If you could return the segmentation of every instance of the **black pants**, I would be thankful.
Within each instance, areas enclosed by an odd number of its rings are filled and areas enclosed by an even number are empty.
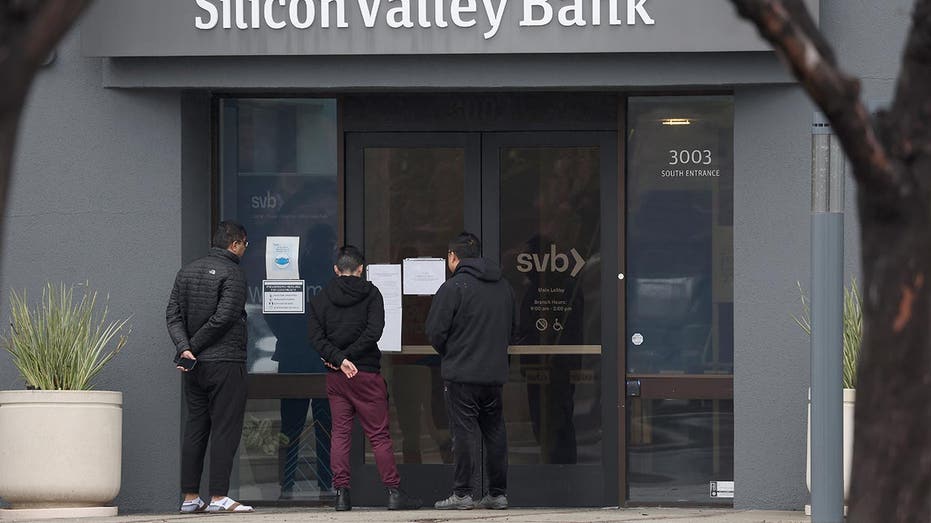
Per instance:
[[[449,382],[445,382],[445,396],[449,414],[450,429],[452,434],[455,471],[453,491],[460,496],[472,494],[473,467],[477,460],[475,454],[481,441],[485,446],[485,464],[489,481],[488,493],[493,496],[506,494],[507,485],[507,441],[505,424],[503,418],[502,387]]]
[[[183,380],[187,414],[182,449],[182,476],[181,485],[183,493],[196,493],[200,491],[200,482],[208,440],[211,444],[209,486],[210,496],[225,496],[228,492],[233,460],[240,441],[247,395],[245,363],[232,362],[205,362],[199,361],[193,370],[184,374]]]

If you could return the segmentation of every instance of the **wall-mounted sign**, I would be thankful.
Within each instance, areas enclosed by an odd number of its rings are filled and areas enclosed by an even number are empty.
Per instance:
[[[770,49],[750,24],[739,19],[729,0],[159,0],[97,0],[83,22],[82,41],[85,54],[93,56],[233,56],[266,55],[544,53],[711,52],[762,51]],[[817,21],[819,0],[804,0]]]
[[[304,280],[263,280],[262,293],[262,310],[263,314],[303,314],[305,301],[305,284]]]

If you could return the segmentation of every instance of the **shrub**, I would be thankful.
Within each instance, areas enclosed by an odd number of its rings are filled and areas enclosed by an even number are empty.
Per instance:
[[[857,285],[856,279],[852,279],[850,283],[844,290],[843,323],[843,388],[856,388],[857,378],[857,369],[860,353],[862,334],[862,298]],[[811,336],[810,303],[799,281],[797,282],[802,306],[802,316],[791,316],[807,335]]]
[[[30,310],[26,294],[12,291],[10,301],[11,329],[2,339],[3,346],[12,356],[13,362],[25,380],[28,387],[46,390],[91,390],[91,382],[108,362],[124,347],[131,329],[128,325],[129,318],[107,324],[108,307],[97,313],[97,294],[85,285],[79,301],[75,298],[75,287],[55,286],[48,283],[43,291],[41,303]]]

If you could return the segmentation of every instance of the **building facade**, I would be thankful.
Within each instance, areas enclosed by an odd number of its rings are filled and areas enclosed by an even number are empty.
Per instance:
[[[320,365],[307,342],[304,316],[262,314],[262,281],[266,274],[266,237],[300,237],[297,267],[309,299],[330,278],[333,247],[346,242],[363,246],[370,264],[402,264],[405,259],[445,256],[447,241],[463,229],[481,235],[485,256],[500,261],[520,303],[521,321],[504,392],[513,506],[614,506],[630,504],[695,504],[799,510],[809,499],[805,484],[805,401],[810,369],[807,339],[791,319],[800,309],[796,281],[808,281],[812,106],[776,57],[724,0],[493,1],[280,1],[210,0],[155,2],[98,0],[37,76],[22,122],[4,240],[3,287],[36,291],[47,281],[84,282],[109,293],[112,315],[134,315],[131,342],[103,373],[98,388],[124,391],[124,475],[118,504],[126,511],[173,511],[178,498],[181,393],[163,313],[178,266],[205,253],[216,221],[235,218],[248,229],[250,399],[232,494],[260,504],[314,504],[329,500],[327,409]],[[397,308],[402,350],[383,357],[396,455],[407,489],[426,499],[443,497],[451,481],[451,454],[437,358],[423,337],[429,296],[403,295]],[[912,2],[808,1],[843,66],[862,79],[866,99],[882,102],[891,94]],[[370,451],[358,434],[353,456],[355,501],[379,504],[382,498]],[[854,195],[848,190],[847,246],[848,272],[858,270]],[[8,360],[0,358],[0,388],[23,386]]]

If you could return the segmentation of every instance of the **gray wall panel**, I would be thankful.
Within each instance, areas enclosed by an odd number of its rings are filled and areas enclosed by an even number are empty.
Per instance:
[[[898,73],[902,49],[909,26],[911,10],[914,0],[884,0],[880,2],[873,0],[822,0],[821,28],[830,43],[835,47],[840,65],[846,70],[860,77],[867,88],[866,94],[875,96],[881,93],[870,92],[874,84],[887,82],[895,78]]]
[[[799,89],[786,87],[738,89],[735,98],[735,229],[734,233],[735,355],[735,506],[739,508],[775,508],[799,510],[807,501],[805,482],[805,407],[810,365],[807,338],[789,315],[798,312],[796,281],[806,282],[809,277],[810,144],[811,107]]]
[[[178,485],[179,406],[180,378],[170,362],[173,352],[164,324],[165,303],[181,256],[180,110],[178,93],[102,90],[100,60],[82,57],[77,37],[71,35],[59,49],[57,61],[40,72],[25,111],[14,170],[15,174],[3,243],[3,286],[0,316],[8,316],[7,296],[10,288],[27,289],[34,298],[40,294],[44,281],[89,282],[103,294],[110,294],[111,317],[132,316],[133,331],[127,346],[103,373],[96,387],[124,392],[123,459],[123,485],[116,503],[128,511],[163,511],[175,508]],[[0,387],[21,388],[23,384],[6,356],[0,358]]]
[[[790,83],[790,76],[772,52],[742,52],[738,53],[714,53],[529,55],[363,56],[244,57],[117,58],[105,60],[104,84],[111,87],[148,88],[285,89],[289,90],[320,89],[382,90],[387,89],[470,89],[635,88],[718,87],[736,84]]]

